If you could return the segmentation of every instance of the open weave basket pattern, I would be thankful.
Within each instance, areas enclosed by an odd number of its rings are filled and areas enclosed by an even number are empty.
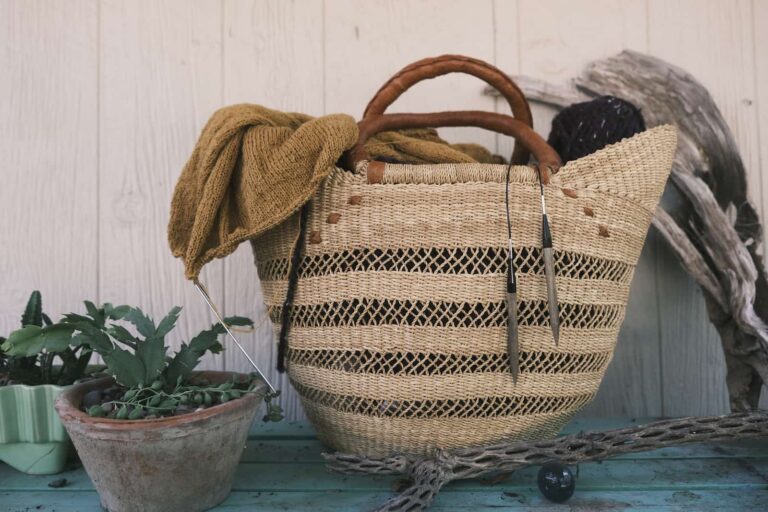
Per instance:
[[[676,144],[675,129],[662,125],[563,166],[545,189],[554,243],[561,322],[560,345],[554,346],[547,310],[547,293],[541,251],[541,210],[535,169],[521,165],[512,169],[510,199],[518,283],[521,376],[514,384],[506,358],[506,300],[507,245],[504,197],[506,166],[485,164],[387,165],[382,184],[367,184],[364,163],[356,174],[335,169],[311,204],[306,248],[300,263],[298,287],[291,312],[287,371],[320,438],[338,450],[378,456],[394,453],[425,454],[435,448],[451,449],[505,440],[523,440],[553,436],[582,407],[594,397],[611,357],[625,310],[631,279],[655,208],[669,172]],[[289,256],[297,236],[298,214],[252,243],[265,299],[276,333],[288,286]]]

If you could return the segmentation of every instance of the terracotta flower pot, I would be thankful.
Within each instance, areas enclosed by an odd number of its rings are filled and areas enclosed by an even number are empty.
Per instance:
[[[266,392],[266,385],[262,383],[255,392],[229,402],[190,414],[158,419],[127,421],[90,417],[79,409],[83,397],[91,390],[108,388],[115,382],[110,378],[103,378],[76,385],[62,392],[55,405],[60,416],[100,497],[102,506],[109,512],[194,512],[206,510],[222,502],[230,493],[234,476],[252,422]],[[214,383],[223,383],[236,375],[242,378],[247,376],[228,372],[202,372],[198,376]]]

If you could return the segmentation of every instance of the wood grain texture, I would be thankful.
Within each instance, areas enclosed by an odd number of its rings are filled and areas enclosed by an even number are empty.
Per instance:
[[[663,390],[660,375],[658,308],[661,300],[658,293],[659,274],[656,262],[660,241],[656,233],[649,232],[637,266],[630,291],[625,320],[622,325],[612,361],[600,386],[597,397],[578,415],[581,417],[630,415],[635,416],[661,415]]]
[[[326,111],[348,113],[359,119],[367,103],[382,84],[392,75],[410,63],[423,58],[447,54],[463,54],[494,63],[493,6],[491,0],[456,0],[449,2],[430,0],[404,2],[396,0],[326,0],[325,37],[326,75]],[[483,84],[475,77],[453,74],[418,84],[401,96],[388,111],[395,112],[424,112],[450,110],[475,110],[494,111],[494,100],[481,94]],[[440,134],[450,141],[473,142],[495,149],[495,133],[473,128],[441,129]]]
[[[647,490],[579,490],[571,506],[584,510],[596,510],[596,505],[610,509],[628,510],[635,506],[637,510],[674,512],[686,512],[690,510],[713,512],[728,508],[735,510],[760,510],[768,497],[768,492],[756,486],[746,485],[729,489],[726,484],[721,489],[697,488],[694,493],[681,487]],[[385,501],[392,494],[385,490],[367,491],[333,490],[308,490],[300,492],[234,491],[221,506],[212,511],[247,512],[254,510],[281,510],[323,512],[337,512],[371,510]],[[533,485],[525,485],[526,480],[520,480],[513,486],[501,485],[476,491],[469,490],[452,493],[437,501],[429,510],[435,512],[476,510],[481,509],[555,512],[561,508],[544,499]],[[0,492],[0,499],[6,498],[12,512],[27,512],[43,502],[48,509],[60,512],[102,512],[95,491],[59,492],[34,491],[21,493]],[[256,479],[264,467],[256,467],[254,477]]]
[[[518,35],[519,69],[520,74],[556,83],[564,82],[577,75],[584,65],[595,59],[609,56],[625,48],[645,51],[646,19],[644,2],[633,0],[598,0],[587,2],[574,2],[566,0],[517,0],[518,8],[516,31]],[[548,133],[555,110],[538,105],[534,110],[534,124],[542,134]],[[498,45],[498,56],[500,61],[506,46]],[[497,26],[501,27],[505,23],[497,18]]]
[[[529,470],[538,470],[543,464],[556,463],[571,466],[587,462],[603,462],[615,455],[646,451],[658,448],[723,440],[764,439],[768,436],[768,411],[755,411],[746,414],[738,413],[725,416],[691,417],[661,421],[606,431],[593,431],[561,436],[547,442],[511,442],[454,450],[449,454],[438,452],[431,456],[414,458],[398,455],[381,458],[369,458],[361,455],[336,453],[324,454],[328,467],[334,471],[349,475],[401,475],[411,483],[375,511],[380,512],[392,512],[426,510],[449,482],[498,477],[499,473],[510,473]],[[653,464],[646,460],[638,468],[637,475]]]
[[[509,1],[494,1],[493,6],[494,38],[494,65],[510,75],[519,75],[521,62],[519,28],[520,24],[520,0],[511,0]],[[554,110],[537,104],[531,104],[534,124],[534,129],[544,137],[548,130],[541,127],[546,127],[554,114]],[[514,141],[509,137],[497,134],[495,138],[495,152],[507,159],[511,157],[514,145]],[[495,103],[495,109],[496,113],[509,114],[509,108],[505,100],[497,97]],[[542,124],[542,119],[549,119],[546,124]]]
[[[566,505],[555,505],[543,498],[535,486],[537,467],[517,471],[509,478],[494,483],[482,480],[459,482],[446,486],[429,511],[463,511],[476,509],[513,510],[642,510],[676,511],[763,510],[768,496],[763,475],[768,469],[768,445],[765,441],[750,440],[741,442],[716,442],[703,445],[688,445],[647,452],[622,455],[599,464],[580,464],[576,493]],[[395,477],[350,476],[334,474],[327,470],[320,456],[321,446],[308,424],[283,422],[279,424],[255,425],[236,475],[234,491],[216,511],[281,510],[323,512],[371,510],[391,497]],[[0,465],[0,503],[12,512],[41,509],[62,512],[101,512],[98,497],[82,468],[62,473],[69,483],[65,489],[51,489],[47,485],[51,477],[24,475]],[[642,424],[648,421],[615,418],[610,420],[577,420],[565,428],[570,432],[597,430]]]
[[[755,105],[757,112],[759,141],[758,139],[761,183],[759,196],[763,205],[763,213],[765,213],[765,199],[768,192],[768,179],[762,176],[768,169],[768,2],[761,0],[752,0],[752,30],[754,41],[755,91]],[[768,409],[768,386],[764,386],[761,396],[760,406]],[[764,250],[763,255],[767,254]]]
[[[256,103],[280,110],[302,112],[317,115],[323,114],[324,91],[323,84],[323,3],[287,2],[280,0],[254,0],[250,1],[225,1],[224,6],[224,99],[226,104],[245,102]],[[277,351],[272,326],[266,319],[266,311],[249,243],[243,245],[225,261],[225,308],[228,314],[245,314],[255,319],[261,325],[255,332],[238,336],[256,362],[274,385],[284,392],[278,400],[289,418],[302,418],[303,414],[297,395],[291,388],[286,374],[278,374],[275,369]],[[248,371],[248,362],[233,347],[225,355],[228,369]]]
[[[699,80],[709,90],[733,132],[746,167],[751,199],[760,196],[761,188],[757,135],[757,114],[754,106],[755,88],[751,3],[747,1],[721,2],[715,1],[682,1],[672,2],[649,0],[648,40],[649,52],[674,64],[682,66]],[[664,389],[662,414],[713,414],[727,412],[728,406],[722,350],[717,333],[711,328],[700,291],[690,278],[681,271],[670,251],[658,253],[657,267],[664,270],[663,279],[659,280],[659,294],[665,302],[660,310],[661,362],[660,373]],[[754,201],[762,208],[764,201]]]
[[[73,0],[68,2],[0,0],[0,156],[3,181],[0,200],[6,207],[0,221],[0,335],[16,326],[20,308],[32,288],[40,288],[50,314],[79,309],[82,298],[136,303],[157,317],[176,304],[186,307],[175,343],[214,320],[168,251],[165,232],[172,188],[205,121],[218,106],[244,101],[313,114],[345,112],[357,117],[380,84],[399,68],[421,57],[460,52],[492,62],[505,70],[561,83],[577,74],[588,61],[630,48],[660,56],[692,72],[709,88],[733,130],[748,169],[753,200],[766,211],[768,184],[761,174],[768,164],[768,2],[760,0],[725,2],[714,0],[593,0],[578,2],[563,0],[323,0],[207,0],[185,1]],[[674,415],[724,412],[726,403],[721,351],[697,289],[652,233],[637,270],[626,321],[607,377],[588,414]],[[243,246],[230,258],[207,265],[202,278],[225,313],[264,318],[263,303],[249,247]],[[506,106],[482,94],[483,84],[473,77],[450,76],[419,85],[395,103],[393,111],[425,111],[458,108],[506,112]],[[508,139],[477,129],[453,129],[440,132],[451,141],[477,141],[506,156],[512,148]],[[266,323],[255,333],[241,338],[264,368],[274,368],[273,330]],[[205,361],[209,367],[248,370],[245,360],[232,348],[224,357]],[[289,417],[302,417],[298,400],[284,378],[278,380]],[[554,110],[534,107],[536,129],[546,135]]]
[[[171,194],[176,181],[207,118],[221,103],[221,37],[220,3],[216,0],[198,1],[192,10],[185,1],[144,1],[110,0],[101,3],[100,58],[100,187],[98,195],[100,234],[99,251],[100,297],[103,301],[134,304],[158,318],[175,305],[183,306],[184,311],[170,340],[175,347],[201,329],[211,325],[213,318],[207,307],[184,275],[181,263],[170,255],[166,234]],[[215,302],[222,303],[222,264],[217,262],[206,267],[200,278],[213,289]],[[209,359],[205,364],[210,368],[223,368],[222,362]]]
[[[2,0],[0,4],[0,139],[0,202],[3,206],[0,224],[0,336],[18,328],[23,307],[34,288],[41,290],[45,311],[53,318],[82,306],[82,299],[96,299],[98,271],[97,205],[95,199],[98,193],[97,128],[97,65],[98,53],[97,4],[90,0],[69,2],[65,5],[54,0],[28,1]]]

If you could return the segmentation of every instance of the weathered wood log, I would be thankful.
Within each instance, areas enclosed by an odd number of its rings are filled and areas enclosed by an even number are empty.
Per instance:
[[[557,462],[570,465],[588,461],[598,461],[621,454],[641,452],[675,445],[768,436],[768,411],[755,411],[716,417],[694,417],[660,421],[646,425],[592,433],[579,433],[550,440],[530,442],[504,443],[487,447],[462,449],[451,453],[439,452],[432,457],[415,460],[400,456],[376,459],[346,454],[324,454],[329,469],[347,474],[405,475],[413,481],[407,488],[376,511],[415,511],[427,508],[444,485],[453,480],[476,478],[512,471],[528,466]]]
[[[768,341],[765,324],[768,320],[768,284],[759,248],[762,244],[762,227],[755,208],[748,200],[745,168],[730,130],[707,90],[690,74],[659,59],[631,51],[625,51],[613,57],[593,62],[570,85],[558,86],[525,77],[515,78],[531,100],[560,108],[601,95],[613,95],[629,101],[641,109],[648,127],[671,122],[678,126],[679,140],[671,181],[680,195],[681,206],[665,213],[660,209],[653,223],[674,250],[684,267],[703,289],[710,319],[720,334],[727,367],[727,385],[733,412],[757,408],[762,384],[768,381]],[[487,94],[498,94],[488,88]]]

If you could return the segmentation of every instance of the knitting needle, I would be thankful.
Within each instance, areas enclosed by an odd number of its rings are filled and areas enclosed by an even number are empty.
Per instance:
[[[517,379],[519,374],[519,339],[517,313],[516,284],[515,273],[513,267],[513,253],[512,242],[510,238],[509,243],[509,267],[507,283],[507,302],[508,314],[507,337],[507,346],[509,362],[514,383],[517,383]]]
[[[512,159],[510,159],[510,163],[507,169],[506,181],[505,198],[506,213],[508,233],[508,262],[507,285],[507,309],[508,313],[507,334],[507,349],[510,368],[514,383],[517,383],[519,372],[519,339],[517,314],[516,283],[510,212],[509,209],[509,183],[512,164]]]
[[[225,330],[228,335],[243,354],[259,376],[267,385],[273,394],[277,391],[236,338],[213,304],[207,292],[202,287],[199,282],[195,282],[194,285],[205,301],[213,313],[217,320]]]
[[[552,243],[552,238],[546,209],[545,196],[542,177],[543,168],[540,167],[539,173],[539,178],[542,218],[542,238],[543,256],[547,288],[550,322],[555,345],[559,344],[559,327],[560,323],[556,284],[555,278],[554,259]]]

